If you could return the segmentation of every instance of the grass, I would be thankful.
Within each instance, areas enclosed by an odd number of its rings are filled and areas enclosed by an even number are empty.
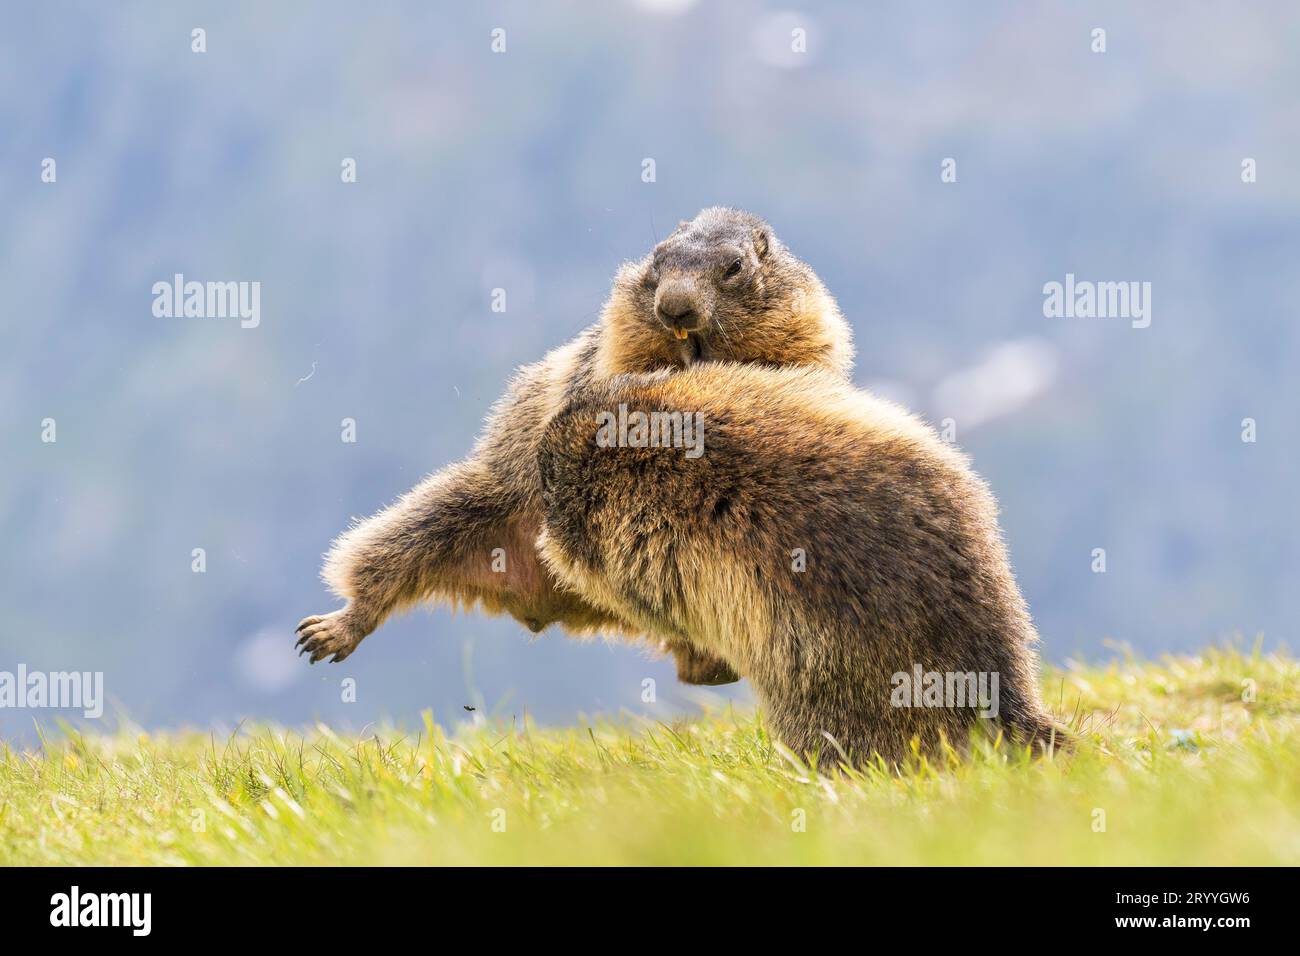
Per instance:
[[[729,711],[667,725],[628,719],[567,729],[495,728],[450,738],[428,720],[420,731],[342,739],[322,725],[304,734],[262,727],[221,740],[202,734],[88,736],[67,730],[34,752],[0,752],[0,864],[246,865],[251,864],[1118,864],[1296,864],[1300,856],[1300,665],[1288,656],[1211,649],[1198,656],[1143,662],[1126,657],[1101,668],[1073,668],[1044,676],[1045,696],[1082,737],[1075,755],[1039,762],[1008,748],[981,747],[965,760],[920,761],[905,774],[814,772],[777,748],[756,716]]]

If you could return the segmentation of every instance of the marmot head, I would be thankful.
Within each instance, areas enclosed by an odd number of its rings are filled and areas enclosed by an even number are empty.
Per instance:
[[[712,360],[785,365],[818,365],[847,376],[852,360],[851,333],[835,303],[814,272],[781,244],[767,223],[748,212],[713,206],[684,221],[645,258],[620,267],[602,316],[603,330],[597,361],[603,375],[613,375]]]

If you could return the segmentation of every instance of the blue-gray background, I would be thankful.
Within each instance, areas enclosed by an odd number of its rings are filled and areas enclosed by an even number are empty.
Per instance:
[[[689,707],[667,664],[626,648],[526,636],[513,621],[434,610],[391,621],[342,667],[310,667],[292,656],[292,627],[302,615],[334,607],[316,578],[320,554],[350,516],[368,514],[431,470],[463,455],[511,372],[593,321],[614,269],[705,204],[736,204],[761,213],[827,281],[857,332],[857,382],[891,393],[931,419],[955,418],[958,438],[1000,497],[1014,563],[1052,661],[1105,656],[1109,640],[1149,653],[1193,649],[1236,634],[1286,642],[1297,618],[1297,303],[1300,299],[1300,13],[1293,4],[848,3],[796,8],[736,2],[269,4],[5,4],[0,30],[0,588],[0,669],[103,670],[109,697],[145,726],[320,718],[352,726],[431,708],[439,721],[465,720],[464,703],[553,722],[624,708],[661,716]],[[179,272],[192,279],[261,281],[262,326],[245,331],[232,319],[155,319],[150,286]],[[1153,283],[1152,322],[1044,318],[1042,285],[1065,277]],[[1,711],[0,733],[26,734],[36,713]],[[341,677],[357,678],[359,702],[340,703]],[[642,678],[658,678],[659,704],[641,703]],[[359,182],[340,182],[342,158],[357,159]],[[340,442],[342,418],[357,419],[358,443]],[[191,53],[191,28],[206,28],[208,52]],[[492,288],[508,290],[508,312],[490,311]],[[43,158],[57,159],[57,184],[40,182]],[[958,182],[939,181],[943,158],[957,159]],[[1244,417],[1258,420],[1258,443],[1240,441]],[[1241,182],[1242,158],[1258,161],[1258,183]],[[207,549],[207,573],[191,573],[192,548]],[[45,417],[57,419],[57,444],[39,441]],[[1107,574],[1091,573],[1092,549],[1107,550]],[[806,29],[807,54],[790,52],[793,28]],[[1090,51],[1092,28],[1107,29],[1107,52]],[[492,28],[506,29],[507,52],[491,53]],[[657,182],[640,180],[645,157],[657,161]]]

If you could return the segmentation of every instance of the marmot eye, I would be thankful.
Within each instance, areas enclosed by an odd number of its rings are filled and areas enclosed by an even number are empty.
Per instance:
[[[724,274],[724,278],[730,278],[738,275],[742,267],[742,260],[738,258],[729,265]]]

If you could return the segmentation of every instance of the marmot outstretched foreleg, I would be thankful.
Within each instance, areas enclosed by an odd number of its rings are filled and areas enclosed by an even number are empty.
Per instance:
[[[330,614],[305,618],[298,627],[300,647],[314,662],[328,656],[340,662],[390,614],[427,599],[442,598],[453,603],[466,603],[505,590],[507,581],[492,579],[490,546],[505,546],[509,537],[507,526],[514,509],[507,496],[492,487],[491,476],[480,462],[471,460],[451,467],[423,481],[394,504],[342,534],[327,556],[323,576],[334,592],[349,602],[343,608]]]

